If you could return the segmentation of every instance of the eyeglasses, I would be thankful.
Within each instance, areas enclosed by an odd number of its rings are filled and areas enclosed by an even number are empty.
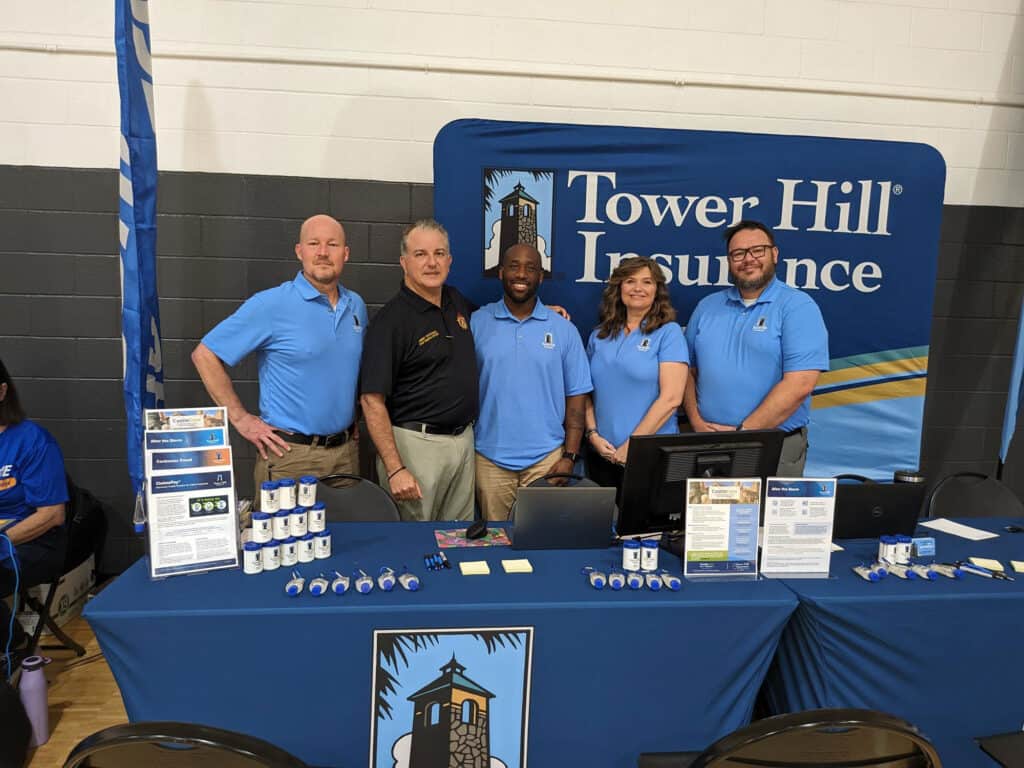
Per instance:
[[[740,263],[749,255],[757,260],[763,259],[768,252],[775,247],[767,243],[746,248],[735,249],[727,253],[730,262],[736,263]]]

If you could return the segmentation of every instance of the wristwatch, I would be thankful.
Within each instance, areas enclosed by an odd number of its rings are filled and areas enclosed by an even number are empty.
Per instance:
[[[584,431],[584,439],[589,439],[592,435],[597,433],[597,428],[589,428]]]
[[[579,458],[579,454],[566,450],[562,453],[562,459],[569,459],[575,463]]]

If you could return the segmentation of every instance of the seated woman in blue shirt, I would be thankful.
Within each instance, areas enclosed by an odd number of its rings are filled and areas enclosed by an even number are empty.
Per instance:
[[[61,451],[52,436],[43,428],[26,418],[13,382],[0,359],[0,535],[0,598],[12,594],[15,589],[15,561],[19,583],[25,587],[51,581],[62,573],[66,550],[65,505],[68,500],[67,483]],[[0,673],[5,671],[4,654],[11,628],[10,613],[5,603],[0,599]],[[15,621],[12,648],[18,649],[27,639]]]
[[[631,435],[667,434],[678,431],[676,414],[683,397],[689,361],[688,349],[669,297],[666,280],[658,264],[648,257],[625,258],[612,273],[603,294],[598,325],[589,338],[587,348],[594,390],[586,408],[587,471],[592,480],[604,486],[620,487]]]

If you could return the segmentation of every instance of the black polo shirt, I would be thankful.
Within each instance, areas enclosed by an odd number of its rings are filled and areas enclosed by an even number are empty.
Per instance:
[[[478,417],[478,376],[474,344],[470,326],[470,316],[474,307],[455,289],[446,285],[442,290],[442,306],[438,307],[410,290],[403,282],[399,291],[378,313],[370,324],[364,341],[360,377],[360,392],[383,394],[392,423],[417,421],[444,428],[464,426]]]

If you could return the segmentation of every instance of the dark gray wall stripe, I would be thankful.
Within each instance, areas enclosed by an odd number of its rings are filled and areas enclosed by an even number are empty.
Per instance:
[[[116,171],[0,166],[0,355],[16,377],[30,413],[46,425],[60,441],[75,479],[115,506],[105,568],[120,571],[142,551],[129,529],[132,501],[124,464],[116,210]],[[171,405],[208,402],[188,357],[198,338],[253,292],[291,278],[297,269],[290,255],[301,220],[316,210],[334,212],[345,222],[352,254],[344,278],[375,309],[393,293],[400,278],[397,241],[403,223],[432,213],[432,186],[419,184],[193,173],[160,174],[158,266],[167,396]],[[958,470],[994,472],[1021,294],[1024,289],[1024,209],[946,205],[942,230],[923,441],[923,469],[933,478]],[[250,494],[253,451],[236,435],[234,442],[242,494]],[[243,399],[252,408],[256,401],[255,366],[249,360],[233,372]],[[1024,491],[1024,446],[1013,455],[1007,477]]]

